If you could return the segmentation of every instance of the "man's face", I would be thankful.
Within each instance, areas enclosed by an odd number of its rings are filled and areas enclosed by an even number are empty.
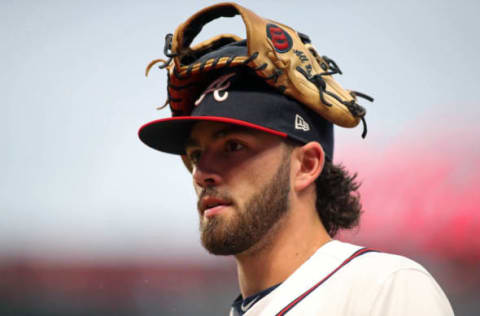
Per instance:
[[[255,246],[266,246],[268,242],[268,235],[288,210],[288,196],[290,189],[290,151],[280,137],[251,129],[217,122],[200,122],[194,126],[186,147],[187,154],[193,165],[192,171],[195,190],[198,197],[198,206],[202,244],[209,252],[219,255],[229,255],[241,253]]]

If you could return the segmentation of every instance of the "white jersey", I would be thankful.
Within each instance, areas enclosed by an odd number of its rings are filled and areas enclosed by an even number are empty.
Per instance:
[[[401,256],[377,252],[347,243],[333,240],[323,246],[278,287],[257,302],[243,315],[247,316],[262,315],[309,315],[364,316],[447,315],[453,315],[453,311],[447,298],[442,290],[430,274],[419,264],[407,258]]]

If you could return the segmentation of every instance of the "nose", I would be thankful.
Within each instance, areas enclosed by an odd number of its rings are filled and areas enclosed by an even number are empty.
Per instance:
[[[203,188],[210,187],[218,186],[221,182],[221,177],[219,173],[216,169],[216,165],[214,161],[211,161],[208,157],[206,153],[204,153],[196,165],[193,166],[192,173],[195,184]]]

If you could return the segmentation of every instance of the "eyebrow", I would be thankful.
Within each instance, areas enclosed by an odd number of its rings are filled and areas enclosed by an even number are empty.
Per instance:
[[[252,135],[255,135],[259,132],[255,130],[247,127],[236,125],[232,125],[221,129],[212,134],[212,140],[217,140],[217,139],[225,137],[232,134],[239,133],[244,133]],[[189,137],[186,141],[185,144],[185,148],[191,147],[198,146],[198,141],[193,138]]]

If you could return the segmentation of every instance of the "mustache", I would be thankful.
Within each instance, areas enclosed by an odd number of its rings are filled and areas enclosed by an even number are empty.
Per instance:
[[[225,192],[221,192],[215,188],[209,187],[207,187],[203,189],[202,190],[198,197],[197,204],[197,208],[199,211],[201,207],[201,203],[202,199],[206,196],[209,196],[217,198],[224,200],[228,202],[232,202],[233,199],[230,194],[229,194]]]

